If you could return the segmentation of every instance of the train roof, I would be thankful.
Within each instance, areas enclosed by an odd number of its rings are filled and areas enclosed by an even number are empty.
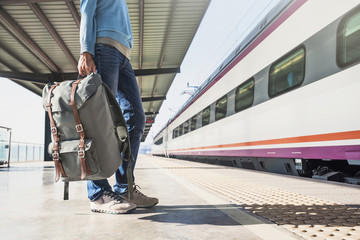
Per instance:
[[[264,18],[230,54],[208,78],[207,80],[202,83],[195,93],[191,96],[171,119],[167,123],[155,136],[154,139],[168,126],[178,117],[191,105],[201,96],[213,85],[225,75],[235,64],[231,64],[236,60],[240,61],[238,60],[239,56],[245,54],[244,56],[251,52],[261,41],[256,42],[263,33],[272,26],[275,21],[285,13],[287,9],[296,4],[301,6],[305,1],[303,0],[283,0],[274,7]],[[300,6],[296,6],[296,10],[297,8]],[[270,31],[272,32],[275,28]]]

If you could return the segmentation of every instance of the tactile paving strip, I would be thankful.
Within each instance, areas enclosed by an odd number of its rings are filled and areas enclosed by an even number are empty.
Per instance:
[[[222,175],[214,172],[212,167],[191,167],[177,166],[173,163],[169,167],[169,161],[163,160],[155,160],[158,165],[170,171],[180,177],[188,180],[218,194],[224,198],[246,210],[271,221],[300,236],[306,239],[323,240],[360,240],[360,209],[338,204],[333,202],[313,197],[251,183],[240,180],[236,178]]]

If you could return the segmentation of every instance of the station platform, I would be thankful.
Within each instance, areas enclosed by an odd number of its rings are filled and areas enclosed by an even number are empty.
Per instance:
[[[283,240],[298,239],[360,239],[360,187],[358,186],[255,171],[186,161],[140,155],[135,172],[136,183],[141,187],[140,191],[147,195],[159,198],[159,204],[151,209],[139,208],[129,214],[117,215],[94,213],[89,210],[90,203],[87,197],[86,182],[70,182],[69,200],[63,201],[64,186],[62,182],[55,183],[53,162],[12,163],[10,168],[0,167],[0,239],[173,239],[242,239],[246,240],[265,239]],[[109,181],[114,184],[114,177]]]

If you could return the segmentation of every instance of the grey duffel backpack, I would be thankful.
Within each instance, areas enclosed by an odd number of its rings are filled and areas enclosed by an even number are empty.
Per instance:
[[[125,161],[134,161],[130,149],[127,127],[120,108],[114,96],[106,85],[102,81],[100,75],[94,73],[83,79],[47,84],[43,90],[43,105],[49,116],[51,125],[52,141],[49,145],[49,152],[52,156],[55,164],[56,172],[55,181],[58,181],[61,173],[62,181],[95,180],[104,179],[112,176],[121,164],[122,160],[122,155]],[[132,189],[132,181],[131,164],[128,164],[128,173],[129,193]]]

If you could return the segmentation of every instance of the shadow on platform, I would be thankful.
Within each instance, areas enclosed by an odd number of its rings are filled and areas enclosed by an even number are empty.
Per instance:
[[[208,205],[185,205],[167,206],[163,206],[159,205],[149,209],[140,208],[136,210],[133,214],[147,214],[146,216],[138,218],[141,220],[149,220],[154,222],[171,223],[187,224],[191,225],[204,224],[224,226],[240,225],[239,223],[231,218],[227,217],[221,210],[229,207],[229,205],[218,206]],[[148,215],[148,214],[153,213],[153,215]]]

